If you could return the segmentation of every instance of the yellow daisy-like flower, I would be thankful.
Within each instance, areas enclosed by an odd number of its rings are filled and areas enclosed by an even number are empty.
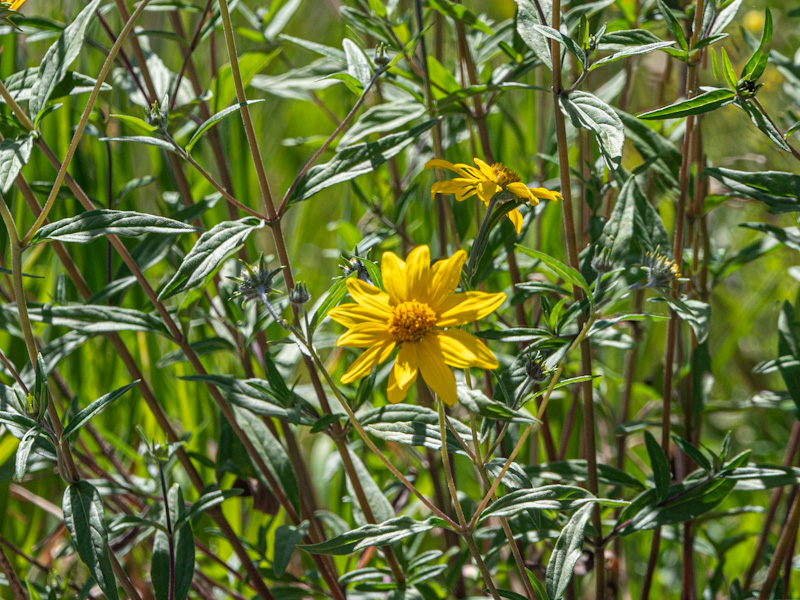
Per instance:
[[[431,266],[429,246],[417,246],[404,262],[392,252],[383,253],[381,268],[386,292],[356,278],[347,279],[346,285],[355,303],[343,304],[330,311],[328,316],[349,329],[338,340],[337,345],[367,349],[354,362],[342,377],[340,382],[347,384],[365,377],[379,364],[385,362],[397,345],[399,349],[388,383],[388,400],[393,403],[403,401],[419,372],[432,390],[450,406],[457,402],[455,377],[450,367],[494,369],[499,366],[496,358],[482,341],[456,327],[481,319],[496,310],[506,298],[504,293],[491,294],[477,291],[454,293],[459,283],[466,255],[463,249]]]
[[[427,162],[425,168],[447,169],[456,173],[461,177],[435,183],[431,189],[432,196],[438,193],[455,195],[458,202],[477,194],[487,207],[492,197],[501,192],[529,201],[533,205],[538,204],[540,198],[556,201],[561,197],[559,193],[542,188],[529,188],[523,183],[516,172],[500,163],[489,164],[477,158],[473,158],[476,167],[460,163],[454,164],[441,159],[435,159]],[[515,209],[506,214],[520,234],[523,218],[519,210]]]
[[[15,11],[22,7],[27,1],[28,0],[14,0],[10,7],[9,6],[10,10],[14,10]]]

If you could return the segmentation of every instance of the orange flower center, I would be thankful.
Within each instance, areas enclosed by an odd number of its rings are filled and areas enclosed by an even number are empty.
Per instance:
[[[493,163],[491,167],[497,178],[497,182],[501,187],[511,183],[515,183],[521,181],[520,177],[516,172],[500,163]]]
[[[435,312],[426,304],[415,301],[404,302],[393,308],[388,327],[390,335],[397,341],[418,341],[426,334],[434,329],[437,319]]]

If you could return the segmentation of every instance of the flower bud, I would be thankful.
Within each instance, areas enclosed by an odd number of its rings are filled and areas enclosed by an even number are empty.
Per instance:
[[[301,306],[310,301],[311,296],[304,282],[298,282],[289,294],[290,303],[291,302],[296,305]]]

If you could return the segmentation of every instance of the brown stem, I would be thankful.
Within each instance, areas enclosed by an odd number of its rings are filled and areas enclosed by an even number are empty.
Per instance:
[[[0,547],[0,570],[5,575],[8,585],[11,590],[15,600],[28,600],[29,598],[26,590],[7,557],[1,546]]]

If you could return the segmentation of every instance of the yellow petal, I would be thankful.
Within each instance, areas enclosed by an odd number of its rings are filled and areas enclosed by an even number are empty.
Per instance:
[[[449,295],[440,306],[437,312],[438,319],[436,325],[440,327],[451,327],[476,321],[492,313],[502,304],[506,297],[504,293],[491,294],[477,291]]]
[[[485,162],[477,158],[473,158],[474,162],[478,167],[487,181],[497,182],[497,177],[493,169]]]
[[[521,231],[523,223],[523,217],[518,209],[515,209],[506,214],[509,219],[510,219],[516,230],[517,235],[519,235]]]
[[[404,388],[400,388],[396,380],[394,373],[394,368],[390,372],[388,381],[387,394],[388,399],[392,404],[396,404],[404,400],[407,396],[408,391],[417,378],[417,371],[415,371],[412,378]]]
[[[371,373],[374,368],[379,364],[385,361],[396,345],[392,340],[372,347],[361,354],[353,363],[340,380],[342,384],[348,384],[363,378]]]
[[[399,351],[392,371],[398,386],[402,389],[407,389],[411,382],[416,376],[418,368],[418,361],[417,344],[412,342],[407,342],[402,344]]]
[[[27,0],[15,0],[10,7],[10,10],[18,10],[21,6],[25,4]]]
[[[538,187],[540,188],[529,188],[530,193],[534,198],[545,199],[553,201],[557,201],[561,198],[561,194],[558,192],[548,190],[545,188]]]
[[[532,191],[524,184],[520,182],[514,182],[506,185],[506,189],[517,197],[530,201],[533,199]]]
[[[466,252],[460,249],[452,256],[446,259],[438,261],[431,267],[431,278],[428,299],[428,305],[436,312],[445,298],[455,291],[460,281],[462,269],[467,257]]]
[[[466,177],[472,179],[480,178],[475,175],[479,172],[471,166],[459,163],[455,164],[442,159],[432,159],[425,164],[425,168],[428,169],[433,168],[450,170],[457,173],[463,177]]]
[[[395,305],[402,303],[406,300],[405,277],[404,275],[406,264],[398,256],[391,252],[385,252],[382,257],[381,268],[384,285],[390,297],[390,304]]]
[[[365,322],[377,322],[386,323],[388,318],[382,313],[377,313],[368,307],[353,303],[347,303],[338,306],[329,311],[328,316],[336,322],[348,328],[351,328]]]
[[[406,300],[416,300],[423,303],[427,302],[428,290],[430,278],[430,253],[428,245],[419,245],[407,257],[405,272],[405,284]]]
[[[495,183],[491,182],[486,182],[479,185],[478,194],[481,199],[484,203],[488,205],[494,195],[498,193],[501,189],[501,187]]]
[[[346,285],[351,296],[357,303],[374,311],[379,315],[385,315],[387,319],[391,312],[389,301],[389,295],[374,286],[353,277],[346,280]]]
[[[457,368],[479,367],[485,369],[495,369],[500,365],[492,352],[488,348],[485,343],[469,333],[459,329],[449,329],[451,330],[437,332],[445,363]]]
[[[384,343],[392,339],[389,335],[387,323],[371,322],[366,322],[357,325],[351,328],[340,337],[337,342],[337,346],[346,346],[358,348],[367,348]]]
[[[476,193],[474,181],[458,178],[449,180],[434,183],[431,189],[432,197],[438,194],[454,194],[459,201]]]
[[[417,344],[418,348],[419,366],[420,373],[427,384],[446,404],[453,406],[457,401],[456,383],[453,372],[445,363],[437,335],[427,335]]]

